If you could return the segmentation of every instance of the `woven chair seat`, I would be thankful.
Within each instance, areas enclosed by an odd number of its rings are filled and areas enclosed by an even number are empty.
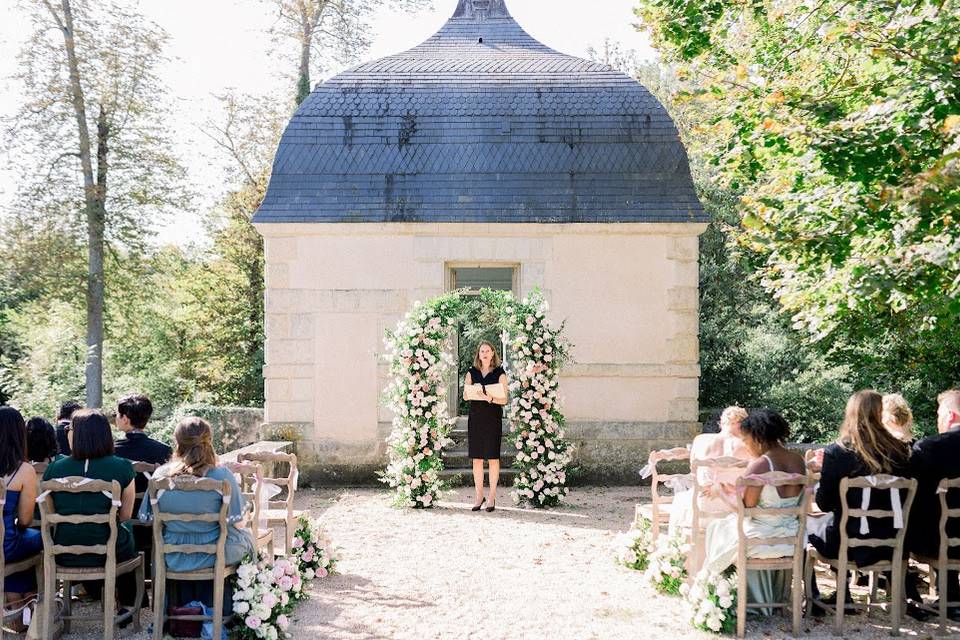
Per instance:
[[[57,564],[55,570],[58,577],[62,579],[80,578],[85,580],[90,579],[105,579],[105,567],[73,567]],[[118,561],[116,565],[116,571],[117,575],[129,572],[135,569],[141,564],[142,556],[138,556],[125,561]]]

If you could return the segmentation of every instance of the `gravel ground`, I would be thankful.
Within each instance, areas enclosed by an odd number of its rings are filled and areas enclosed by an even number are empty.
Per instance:
[[[610,639],[638,637],[711,638],[691,628],[681,600],[662,596],[646,585],[639,573],[616,566],[610,558],[614,536],[629,526],[638,494],[637,488],[578,488],[572,492],[568,504],[552,511],[532,511],[513,508],[503,490],[495,513],[471,512],[472,489],[462,488],[450,492],[437,508],[425,512],[391,508],[388,495],[377,489],[302,491],[297,504],[322,520],[338,549],[340,574],[314,583],[312,597],[295,610],[291,637],[352,640],[385,639],[476,638],[486,640],[503,638]],[[850,638],[876,638],[889,636],[889,618],[879,611],[870,618],[848,618],[844,636]],[[778,616],[748,622],[748,637],[790,638],[789,621]],[[934,636],[935,625],[907,620],[906,637]],[[802,637],[832,637],[827,624],[815,622],[806,625]],[[98,638],[98,624],[77,625],[68,638]],[[118,637],[146,639],[147,633],[134,634],[127,630]],[[954,625],[950,631],[957,638],[960,628]],[[144,612],[144,630],[150,613]]]

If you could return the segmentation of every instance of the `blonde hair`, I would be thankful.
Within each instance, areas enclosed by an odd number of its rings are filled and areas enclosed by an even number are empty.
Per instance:
[[[895,467],[906,462],[910,455],[910,446],[884,428],[882,420],[883,408],[883,396],[877,392],[872,390],[862,390],[853,394],[846,405],[845,418],[840,430],[839,444],[857,454],[870,473],[891,473]]]
[[[748,415],[747,409],[734,405],[726,408],[721,412],[719,423],[721,431],[725,423],[729,424],[733,422],[742,422]]]
[[[491,361],[491,367],[495,368],[501,365],[501,361],[497,351],[493,344],[487,341],[483,341],[478,344],[473,364],[476,369],[481,370],[482,366],[480,359],[479,352],[483,346],[487,346],[492,350],[493,354]]]
[[[901,394],[885,394],[882,399],[882,405],[884,417],[888,419],[884,426],[893,427],[894,434],[904,440],[908,440],[912,438],[913,415],[908,403]]]
[[[169,475],[188,474],[200,477],[204,477],[208,470],[216,466],[218,461],[217,456],[214,450],[212,429],[206,421],[198,417],[187,417],[179,423],[174,432],[174,449],[175,459]]]
[[[960,389],[951,389],[943,392],[938,395],[938,404],[945,405],[950,408],[960,412]]]

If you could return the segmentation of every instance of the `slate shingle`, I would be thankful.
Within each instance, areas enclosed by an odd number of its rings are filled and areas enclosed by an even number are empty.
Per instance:
[[[461,0],[454,15],[439,32],[412,50],[361,65],[318,85],[290,121],[280,143],[269,188],[254,222],[701,222],[707,219],[695,194],[686,156],[673,123],[659,102],[640,84],[604,65],[556,52],[529,36],[510,15],[502,0]]]

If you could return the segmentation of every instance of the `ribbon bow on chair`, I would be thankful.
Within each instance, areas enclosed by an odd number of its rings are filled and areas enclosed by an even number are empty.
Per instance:
[[[894,528],[898,529],[902,529],[904,525],[903,512],[899,489],[891,488],[889,490],[891,494],[891,505],[893,513]],[[866,487],[862,492],[861,509],[865,511],[869,510],[872,491],[871,487]],[[869,525],[867,516],[860,516],[860,535],[866,535],[870,533]],[[871,475],[863,477],[867,482],[875,487],[879,484],[880,479],[876,476]]]

